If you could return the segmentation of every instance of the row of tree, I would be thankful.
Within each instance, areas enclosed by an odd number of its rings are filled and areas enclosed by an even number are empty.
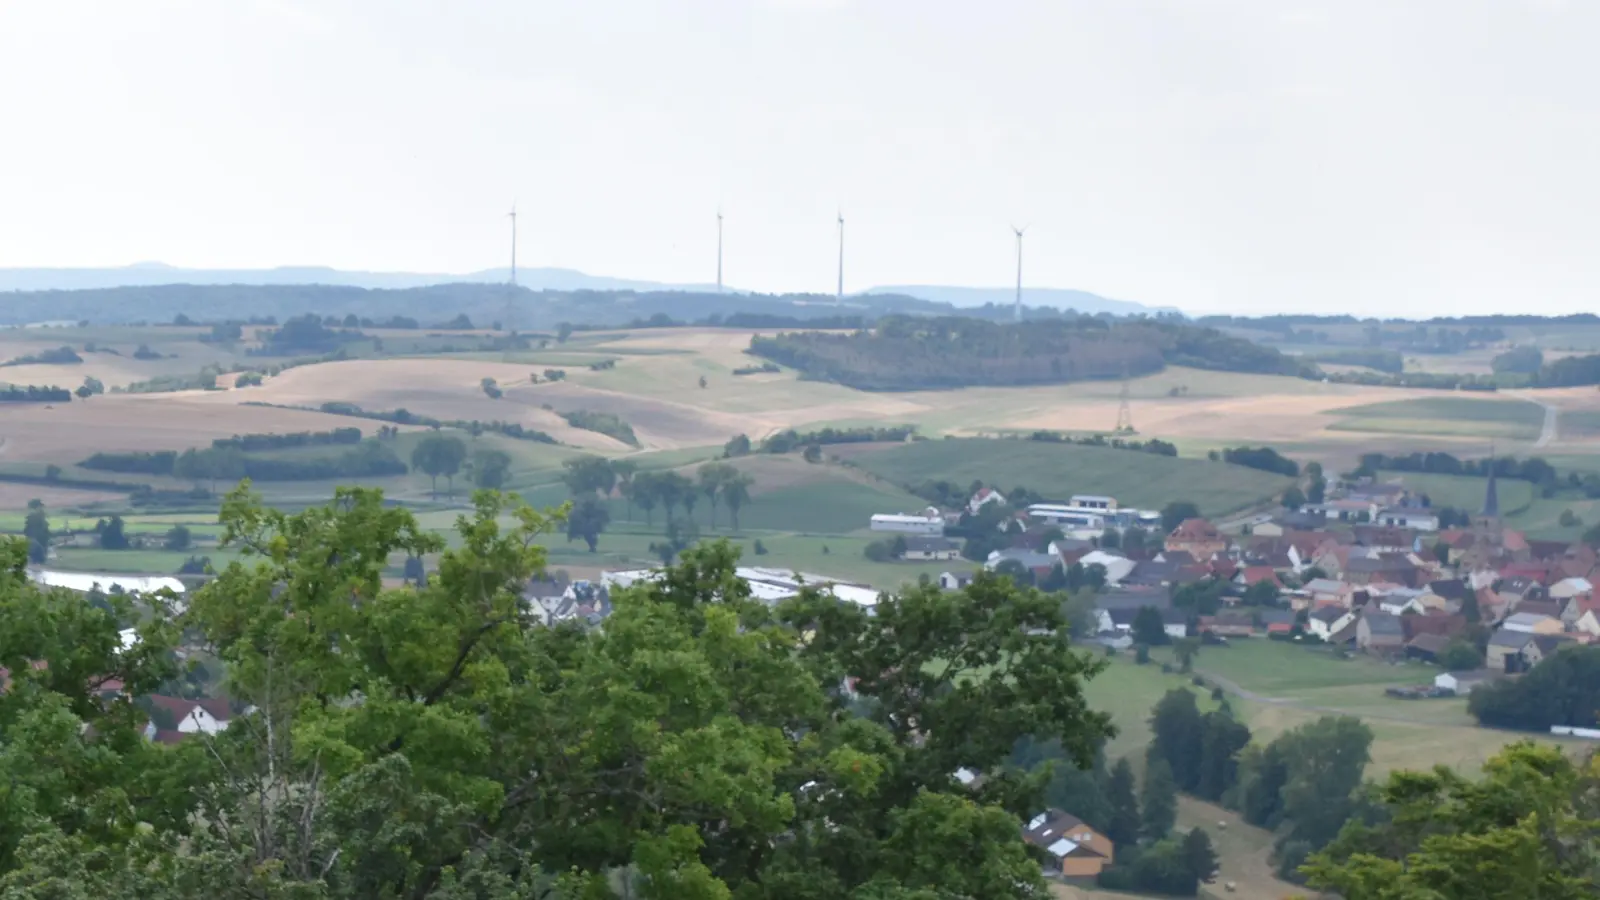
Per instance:
[[[1179,790],[1238,811],[1246,821],[1276,833],[1275,851],[1281,876],[1293,878],[1306,858],[1335,839],[1346,821],[1360,814],[1364,800],[1360,790],[1373,738],[1371,729],[1353,716],[1327,716],[1284,733],[1267,744],[1252,744],[1250,729],[1235,719],[1227,706],[1202,714],[1192,691],[1176,688],[1163,697],[1152,712],[1150,758],[1168,767]]]

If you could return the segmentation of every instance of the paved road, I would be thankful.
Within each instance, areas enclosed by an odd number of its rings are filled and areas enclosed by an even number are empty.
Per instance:
[[[1529,394],[1519,392],[1513,395],[1530,402],[1535,403],[1542,407],[1544,414],[1541,432],[1534,445],[1535,449],[1546,447],[1558,439],[1560,409]]]

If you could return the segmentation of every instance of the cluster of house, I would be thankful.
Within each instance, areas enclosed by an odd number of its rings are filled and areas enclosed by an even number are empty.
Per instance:
[[[1012,561],[1042,580],[1058,567],[1101,566],[1108,590],[1100,596],[1095,614],[1103,640],[1114,645],[1128,641],[1134,617],[1146,605],[1160,611],[1168,633],[1176,637],[1196,630],[1221,636],[1294,632],[1379,655],[1434,660],[1466,627],[1474,605],[1477,620],[1493,630],[1486,652],[1488,670],[1510,674],[1532,667],[1563,643],[1600,641],[1600,604],[1594,588],[1600,581],[1600,556],[1587,544],[1533,540],[1501,524],[1491,478],[1483,512],[1470,527],[1428,531],[1428,521],[1403,517],[1412,499],[1400,484],[1355,485],[1337,503],[1362,503],[1366,515],[1337,517],[1338,506],[1288,512],[1255,523],[1247,535],[1227,535],[1205,518],[1186,519],[1157,543],[1134,549],[1104,549],[1095,541],[1072,537],[1054,539],[1038,550],[1049,527],[1035,523],[1015,536],[1013,546],[994,552],[984,566],[992,570]],[[1186,584],[1221,581],[1224,608],[1215,615],[1192,618],[1188,611],[1174,608],[1172,594]],[[1278,598],[1271,608],[1240,609],[1250,588],[1266,582]],[[971,576],[946,572],[940,584],[951,589],[964,585]],[[1474,676],[1451,676],[1466,690]]]
[[[1068,536],[1087,541],[1097,537],[1108,528],[1119,530],[1135,526],[1148,527],[1159,525],[1160,512],[1121,507],[1115,498],[1101,495],[1073,495],[1065,504],[1037,503],[1015,511],[997,525],[1002,532],[1014,535],[1026,535],[1030,529],[1053,528]],[[876,514],[870,517],[869,530],[902,537],[906,544],[905,560],[953,560],[960,556],[961,543],[945,536],[947,527],[958,525],[964,515],[978,515],[988,506],[1007,507],[1008,501],[1004,494],[992,488],[984,487],[977,490],[962,509],[946,511],[930,506],[913,513]]]
[[[1441,522],[1436,512],[1432,510],[1426,498],[1415,494],[1401,483],[1367,481],[1341,485],[1336,492],[1320,503],[1308,504],[1301,508],[1307,513],[1323,517],[1328,520],[1352,523],[1371,523],[1426,532],[1440,531]]]

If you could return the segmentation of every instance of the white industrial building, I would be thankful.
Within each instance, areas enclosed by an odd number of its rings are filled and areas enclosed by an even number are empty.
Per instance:
[[[936,536],[943,535],[945,525],[943,517],[936,512],[932,515],[920,514],[874,514],[870,520],[870,530],[877,532],[881,532],[928,536]]]
[[[815,587],[843,602],[848,602],[870,610],[876,605],[882,592],[868,586],[845,582],[826,576],[766,567],[738,567],[735,574],[749,585],[752,598],[771,604],[798,595],[802,587]],[[602,573],[602,583],[610,589],[622,588],[641,582],[657,580],[660,576],[660,569],[637,569]]]

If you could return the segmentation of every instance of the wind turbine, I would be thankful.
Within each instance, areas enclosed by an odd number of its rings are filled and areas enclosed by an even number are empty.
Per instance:
[[[836,297],[836,303],[842,304],[843,290],[844,258],[844,227],[845,221],[841,211],[837,213],[838,233],[838,267]]]
[[[1016,238],[1017,246],[1016,291],[1014,305],[1014,321],[1020,322],[1022,318],[1022,262],[1023,236],[1029,226],[1017,227],[1011,226]]]
[[[716,214],[717,224],[717,253],[716,284],[718,293],[723,292],[723,279],[722,275],[723,263],[723,215],[719,207]]]
[[[514,287],[517,283],[516,257],[517,237],[517,210],[514,202],[509,214],[511,230],[510,284]]]
[[[515,333],[514,321],[515,311],[514,303],[517,285],[516,254],[517,239],[516,224],[517,215],[515,201],[508,215],[511,227],[511,250],[508,292],[502,318],[502,327],[509,333]]]

